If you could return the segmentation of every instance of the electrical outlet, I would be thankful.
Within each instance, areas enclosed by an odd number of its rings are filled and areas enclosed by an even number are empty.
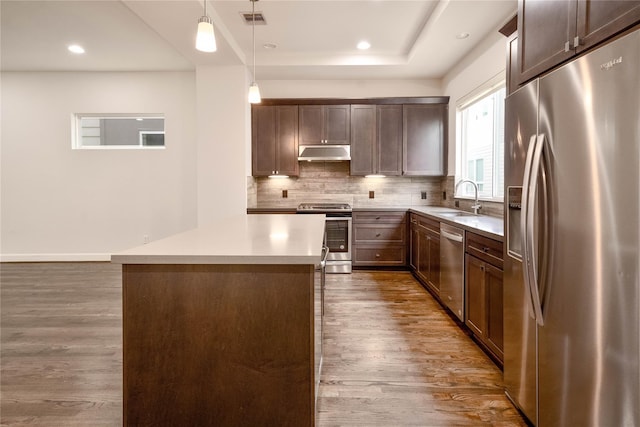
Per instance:
[[[145,244],[149,243],[149,235],[144,235],[143,238],[143,243]]]
[[[282,198],[288,198],[288,190],[284,189],[283,191],[282,189]]]
[[[421,194],[421,198],[422,200],[426,200],[427,199],[427,195],[426,191],[422,191]]]
[[[370,199],[374,199],[375,197],[375,192],[373,191],[369,191],[369,197]]]

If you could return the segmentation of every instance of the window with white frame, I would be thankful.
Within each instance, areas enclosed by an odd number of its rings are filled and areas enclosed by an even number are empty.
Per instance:
[[[473,181],[478,185],[478,194],[480,199],[502,201],[504,192],[504,110],[505,88],[504,80],[489,84],[469,95],[457,106],[457,159],[456,182],[465,179]],[[475,197],[473,185],[469,184],[462,184],[456,191],[456,197]]]
[[[72,146],[76,149],[108,149],[129,148],[156,149],[165,147],[164,117],[160,115],[124,114],[111,115],[97,114],[74,114],[73,119],[73,139]]]

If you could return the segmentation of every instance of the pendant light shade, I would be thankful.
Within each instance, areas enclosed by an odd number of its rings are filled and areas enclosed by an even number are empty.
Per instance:
[[[249,86],[248,102],[254,104],[261,103],[261,96],[260,94],[258,85],[254,82]]]
[[[256,74],[255,67],[256,69],[255,52],[255,2],[259,0],[250,0],[252,3],[252,28],[253,50],[253,79],[249,89],[248,99],[249,103],[254,104],[261,103],[261,98],[258,85],[255,80],[256,78]]]
[[[205,0],[204,5],[204,15],[198,20],[198,24],[196,40],[196,49],[203,52],[215,52],[217,48],[215,37],[214,30],[211,18],[207,15],[206,11],[206,7],[207,1]]]

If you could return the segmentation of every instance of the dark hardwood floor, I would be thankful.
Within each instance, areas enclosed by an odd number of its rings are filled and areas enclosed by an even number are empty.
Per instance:
[[[117,426],[122,424],[122,325],[121,266],[104,263],[29,263],[29,264],[0,264],[1,387],[0,422],[2,426]]]
[[[328,275],[324,365],[319,400],[319,426],[490,426],[525,426],[524,422],[503,394],[500,370],[475,345],[408,272],[357,272],[351,275]],[[34,263],[0,265],[1,353],[0,425],[5,426],[117,426],[122,425],[122,368],[121,266],[105,263]]]
[[[494,364],[455,323],[432,297],[408,272],[358,272],[351,275],[328,275],[327,279],[325,353],[320,391],[319,416],[321,426],[467,426],[526,426],[525,422],[504,395],[501,372]]]

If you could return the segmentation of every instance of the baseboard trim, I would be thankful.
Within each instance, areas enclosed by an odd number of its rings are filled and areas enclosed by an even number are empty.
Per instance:
[[[0,254],[0,262],[8,262],[6,263],[15,262],[85,262],[110,261],[111,257],[111,254],[97,253],[83,253],[75,254],[61,253],[59,254]]]

